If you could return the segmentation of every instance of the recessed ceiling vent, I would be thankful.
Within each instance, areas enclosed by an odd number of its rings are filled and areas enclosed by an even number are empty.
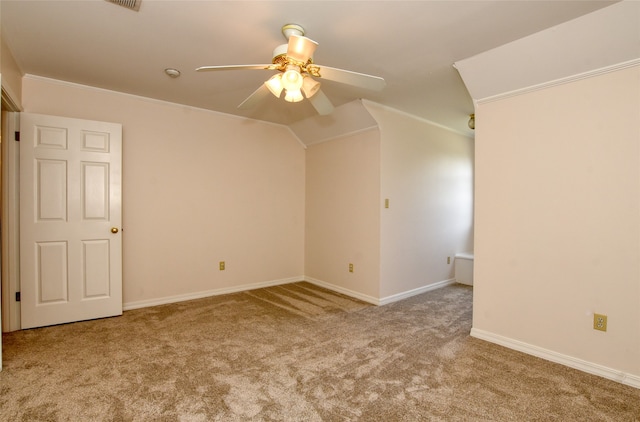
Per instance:
[[[139,11],[140,5],[142,0],[105,0],[107,1],[121,6],[135,11]]]

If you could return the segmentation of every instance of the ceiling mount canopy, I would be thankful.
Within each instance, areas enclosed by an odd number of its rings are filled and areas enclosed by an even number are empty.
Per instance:
[[[288,40],[291,35],[304,36],[305,34],[304,28],[302,26],[295,24],[286,24],[282,27],[281,31],[285,38]]]
[[[243,69],[275,70],[279,72],[270,78],[237,107],[246,109],[254,106],[265,98],[270,93],[279,98],[284,94],[284,100],[293,103],[308,99],[319,114],[323,115],[330,114],[334,108],[330,101],[320,88],[321,83],[314,78],[320,78],[372,90],[382,90],[386,84],[384,78],[346,70],[317,65],[313,63],[313,54],[318,46],[317,42],[305,37],[305,31],[302,26],[295,24],[287,24],[282,27],[282,34],[287,39],[287,43],[278,46],[274,49],[271,64],[257,65],[202,66],[195,70],[200,71],[233,70]]]

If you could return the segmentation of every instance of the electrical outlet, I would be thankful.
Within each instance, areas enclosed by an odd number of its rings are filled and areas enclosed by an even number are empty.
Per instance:
[[[225,270],[225,261],[220,261],[219,264],[219,270],[221,271]]]
[[[349,263],[349,272],[353,273],[354,271],[354,267],[352,263]]]
[[[593,328],[596,330],[605,331],[606,333],[607,329],[607,317],[606,315],[598,314],[594,314]]]
[[[450,264],[451,262],[451,258],[449,255],[447,258],[447,264]]]

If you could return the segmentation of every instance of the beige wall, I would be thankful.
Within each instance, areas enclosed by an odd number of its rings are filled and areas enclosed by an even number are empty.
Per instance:
[[[381,197],[389,200],[389,209],[382,209],[381,224],[381,299],[454,278],[454,253],[473,250],[473,139],[405,114],[370,103],[365,104],[379,124],[381,135]],[[447,264],[447,257],[451,257],[451,262]]]
[[[128,95],[26,76],[23,81],[23,104],[26,112],[117,122],[123,124],[123,246],[124,250],[123,291],[125,305],[163,298],[280,280],[301,279],[304,273],[304,245],[305,151],[287,128]],[[218,271],[218,261],[226,260],[226,271]]]
[[[275,281],[291,281],[304,277],[372,302],[453,278],[453,264],[446,264],[446,257],[472,248],[470,211],[473,149],[471,139],[369,103],[368,109],[381,123],[384,142],[377,128],[311,146],[305,151],[286,128],[177,105],[27,75],[23,82],[24,109],[30,112],[123,123],[124,177],[124,307],[151,304],[158,300]],[[391,196],[392,208],[384,210],[382,192]],[[218,261],[225,260],[228,268],[223,272],[217,269]],[[382,223],[381,212],[391,212]],[[354,273],[348,271],[349,263],[354,264]]]
[[[546,350],[587,366],[601,366],[635,376],[640,386],[640,193],[640,66],[630,68],[478,105],[476,112],[476,166],[474,332],[531,346],[530,350]],[[594,312],[608,315],[609,330],[605,333],[592,329]],[[609,377],[622,379],[613,372]]]
[[[456,252],[473,250],[473,140],[443,128],[367,101],[365,106],[379,125],[377,129],[310,146],[307,151],[306,275],[374,303],[384,303],[410,292],[454,279],[453,257]],[[354,262],[354,274],[348,272],[348,262]],[[390,208],[384,208],[384,198],[390,199]]]
[[[380,142],[377,128],[367,131],[311,146],[307,149],[306,166],[307,183],[306,188],[306,246],[305,273],[308,277],[373,302],[379,297],[379,278],[380,256],[379,240],[380,226]],[[354,264],[354,273],[348,271],[349,262]]]

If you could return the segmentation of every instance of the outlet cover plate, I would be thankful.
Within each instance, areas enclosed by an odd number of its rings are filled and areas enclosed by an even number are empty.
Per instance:
[[[598,330],[606,332],[607,330],[607,317],[606,315],[598,314],[594,314],[593,329]]]

